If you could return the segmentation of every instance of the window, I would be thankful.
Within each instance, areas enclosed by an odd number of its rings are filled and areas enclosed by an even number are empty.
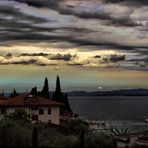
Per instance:
[[[51,109],[49,107],[48,109],[48,115],[52,114],[51,113]]]
[[[42,115],[44,114],[44,109],[39,109],[39,114]]]
[[[6,114],[6,108],[1,108],[1,114]]]
[[[32,121],[38,121],[38,115],[32,115]]]
[[[36,106],[31,107],[32,110],[38,110],[38,107]]]

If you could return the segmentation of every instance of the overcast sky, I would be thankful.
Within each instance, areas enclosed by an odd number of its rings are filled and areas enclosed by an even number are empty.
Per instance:
[[[14,86],[21,91],[25,91],[34,85],[38,85],[40,90],[42,82],[46,76],[49,78],[51,91],[54,89],[55,79],[58,73],[61,77],[64,91],[70,90],[102,90],[128,88],[148,88],[148,0],[0,0],[0,90],[10,91]]]

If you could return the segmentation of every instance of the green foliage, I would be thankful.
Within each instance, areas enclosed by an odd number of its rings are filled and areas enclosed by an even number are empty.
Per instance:
[[[49,127],[49,125],[41,123],[35,125],[31,123],[27,122],[27,124],[24,124],[24,121],[16,120],[2,120],[4,121],[0,121],[0,147],[30,147],[34,145],[38,145],[39,148],[41,147],[54,148],[71,148],[80,147],[80,130],[84,128],[85,124],[80,121],[81,120],[71,121],[71,126],[73,125],[77,131],[79,129],[79,134],[63,134],[63,132],[60,132],[57,128],[53,128]],[[85,148],[112,148],[116,148],[115,142],[112,136],[104,133],[93,133],[89,131],[87,131],[87,133],[85,128],[84,137],[84,144]]]
[[[97,133],[90,133],[86,136],[85,141],[86,141],[85,146],[87,148],[116,148],[116,142],[114,138],[110,135],[106,133],[101,132],[103,133],[98,132],[100,133],[95,132]]]
[[[33,129],[32,136],[32,146],[34,147],[38,147],[38,127],[36,125]]]
[[[0,147],[27,147],[31,146],[31,138],[32,140],[31,136],[32,128],[31,126],[25,126],[21,123],[23,122],[16,121],[4,120],[0,122]]]
[[[88,132],[89,131],[89,127],[87,123],[86,123],[80,119],[73,119],[75,120],[70,120],[68,123],[67,128],[69,131],[69,133],[74,134],[79,134],[81,130],[85,130],[83,131]]]
[[[49,128],[45,129],[47,128],[40,130],[39,139],[39,147],[44,147],[57,148],[61,147],[59,148],[66,148],[64,147],[70,148],[74,148],[79,146],[78,139],[78,137],[73,135],[67,135],[69,136],[64,135],[56,130],[56,129]]]
[[[30,122],[30,117],[28,113],[27,115],[27,112],[23,109],[15,109],[15,111],[14,112],[9,114],[5,116],[5,119],[10,120],[16,120]]]

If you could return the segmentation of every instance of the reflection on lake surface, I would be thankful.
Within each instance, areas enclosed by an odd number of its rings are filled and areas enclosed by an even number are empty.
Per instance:
[[[113,125],[120,127],[131,127],[138,130],[148,130],[148,123],[145,123],[144,121],[147,117],[148,119],[148,97],[137,97],[118,96],[113,96],[111,97],[107,96],[103,97],[69,97],[69,99],[71,106],[75,113],[79,114],[79,115],[90,119],[103,120],[107,121],[111,121]]]

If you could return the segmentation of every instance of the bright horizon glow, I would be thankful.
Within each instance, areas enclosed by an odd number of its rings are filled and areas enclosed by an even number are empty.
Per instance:
[[[12,91],[14,87],[20,92],[29,91],[32,87],[37,86],[39,90],[40,89],[42,88],[44,80],[47,75],[49,82],[50,91],[54,91],[55,88],[56,76],[59,75],[61,79],[61,84],[63,92],[64,91],[77,91],[81,90],[90,91],[96,91],[98,90],[98,86],[100,86],[105,90],[121,89],[136,88],[148,88],[147,83],[148,85],[148,77],[147,73],[138,71],[129,71],[125,70],[115,71],[94,70],[90,70],[86,68],[85,69],[77,68],[77,69],[69,67],[65,67],[58,69],[54,70],[54,66],[52,67],[45,66],[45,67],[32,66],[16,65],[18,66],[12,65],[4,66],[0,66],[1,71],[0,76],[0,91],[10,92]],[[14,70],[10,72],[9,72],[12,68]]]

